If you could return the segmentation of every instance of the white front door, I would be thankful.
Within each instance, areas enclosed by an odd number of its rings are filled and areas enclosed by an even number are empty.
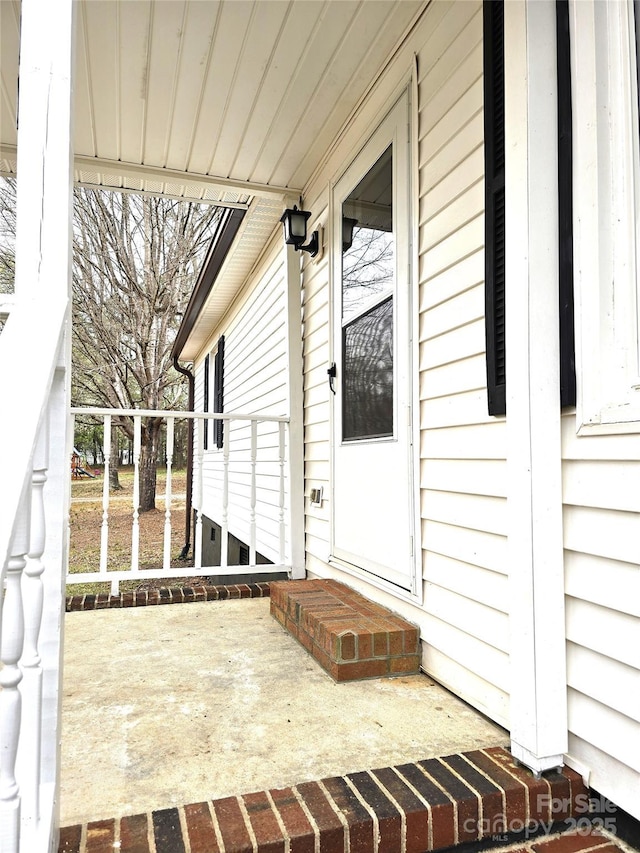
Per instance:
[[[333,383],[333,524],[332,557],[406,591],[415,592],[415,564],[413,542],[413,482],[411,396],[411,311],[409,220],[409,168],[408,95],[402,97],[334,188],[333,242],[334,248],[333,291],[335,379]]]

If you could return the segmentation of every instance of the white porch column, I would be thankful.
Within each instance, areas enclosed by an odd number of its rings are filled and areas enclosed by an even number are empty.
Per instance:
[[[73,0],[58,0],[54,3],[43,3],[36,0],[23,0],[21,9],[20,80],[18,110],[16,274],[16,294],[19,299],[30,294],[41,299],[45,294],[66,299],[70,293],[70,242],[72,209],[71,86],[73,43]]]
[[[17,171],[16,298],[18,302],[50,303],[60,307],[50,315],[54,324],[65,306],[70,319],[71,226],[72,214],[72,92],[74,17],[72,0],[49,2],[22,0],[18,112]],[[70,483],[69,454],[71,439],[69,427],[70,379],[70,325],[69,318],[58,364],[43,363],[37,338],[24,339],[24,359],[33,358],[33,369],[44,375],[51,370],[53,379],[48,401],[49,421],[49,469],[43,494],[46,522],[46,540],[43,556],[43,613],[39,636],[39,648],[42,664],[42,738],[40,808],[37,818],[22,827],[21,850],[56,850],[57,812],[59,796],[61,666],[65,579],[67,567],[68,504]]]
[[[508,553],[510,573],[511,669],[511,745],[514,756],[537,773],[562,764],[567,745],[567,729],[562,510],[559,362],[556,24],[554,0],[505,2],[505,13],[506,298],[508,514]]]
[[[302,335],[302,319],[300,254],[290,245],[284,245],[286,274],[287,304],[288,367],[290,421],[289,426],[289,474],[290,528],[292,577],[296,579],[305,578],[305,548],[304,471],[304,422]]]

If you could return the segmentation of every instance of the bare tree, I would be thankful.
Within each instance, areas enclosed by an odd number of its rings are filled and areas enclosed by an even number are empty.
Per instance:
[[[116,408],[176,408],[183,396],[183,378],[173,369],[169,355],[202,259],[221,212],[216,208],[160,198],[78,188],[75,195],[73,285],[73,395],[76,400]],[[155,509],[156,469],[162,420],[148,417],[143,424],[140,460],[140,511]],[[115,423],[133,440],[133,421],[122,417]]]
[[[2,177],[0,181],[0,294],[12,293],[14,289],[15,269],[15,244],[16,210],[15,204],[16,194],[16,183],[14,178]]]
[[[393,288],[394,266],[394,234],[381,229],[368,226],[356,226],[353,232],[352,244],[343,255],[343,268],[342,279],[344,319],[360,310],[360,306],[373,296]]]

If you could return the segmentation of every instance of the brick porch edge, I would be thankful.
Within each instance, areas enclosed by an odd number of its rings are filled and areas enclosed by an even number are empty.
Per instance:
[[[550,832],[554,822],[575,820],[583,815],[586,790],[580,776],[568,768],[537,778],[516,763],[506,749],[495,747],[418,762],[299,784],[293,787],[224,798],[120,818],[96,821],[61,829],[59,853],[104,853],[117,848],[121,853],[420,853],[447,849],[453,845],[488,840],[507,833]],[[601,836],[594,847],[608,842]]]
[[[67,596],[65,604],[66,612],[83,611],[180,603],[262,597],[270,597],[269,582],[260,582],[253,584],[243,584],[212,586],[206,585],[190,587],[164,587],[156,589],[123,592],[118,595],[111,595],[107,593]]]

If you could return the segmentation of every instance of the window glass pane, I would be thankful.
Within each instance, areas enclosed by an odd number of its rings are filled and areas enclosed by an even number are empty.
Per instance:
[[[389,147],[343,203],[342,316],[344,324],[370,306],[371,300],[389,293],[393,289],[395,243],[393,231],[392,198],[392,148]]]
[[[346,325],[343,330],[343,440],[367,439],[393,436],[393,300],[389,298],[371,310]]]
[[[343,330],[342,353],[342,426],[343,440],[371,439],[393,436],[394,387],[393,366],[394,333],[393,322],[393,292],[395,277],[395,236],[393,232],[393,179],[392,146],[389,147],[342,203],[342,318]]]

